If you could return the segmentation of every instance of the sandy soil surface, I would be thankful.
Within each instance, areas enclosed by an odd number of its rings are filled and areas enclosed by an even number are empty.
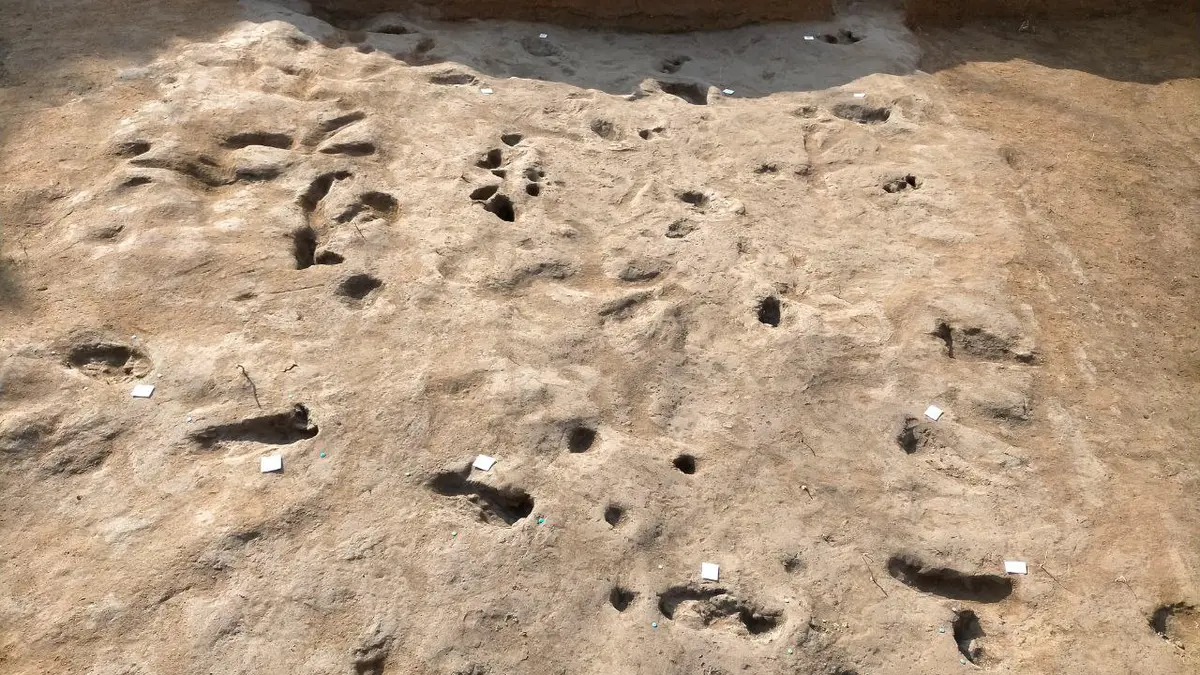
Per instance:
[[[393,15],[352,20],[268,2],[14,0],[0,27],[0,284],[0,673],[447,673],[1161,673],[1200,671],[1200,472],[1197,468],[1200,48],[1191,14],[910,31],[895,12],[858,9],[827,23],[761,26],[701,34],[639,35],[506,22],[439,23]],[[279,454],[283,472],[260,473],[260,458]],[[1005,575],[1004,560],[1026,561],[1028,575]],[[479,453],[497,458],[490,471],[470,468]],[[719,564],[718,581],[701,579],[701,563]],[[132,398],[135,384],[155,384],[152,398]]]

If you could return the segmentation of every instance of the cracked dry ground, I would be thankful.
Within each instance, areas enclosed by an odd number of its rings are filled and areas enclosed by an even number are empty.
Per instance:
[[[1198,112],[1196,37],[1181,16],[909,32],[894,13],[862,11],[828,23],[652,37],[509,23],[440,24],[402,16],[350,18],[281,5],[161,2],[17,2],[2,26],[3,303],[0,378],[0,671],[7,673],[938,673],[980,668],[1007,673],[1195,673],[1200,642],[1196,487]],[[259,474],[259,456],[282,453],[283,474]],[[1004,577],[1003,559],[1028,560],[1029,576]],[[479,452],[500,460],[488,473],[468,468]],[[720,582],[699,579],[700,562],[720,564]],[[153,399],[131,399],[132,385],[155,383]],[[921,415],[930,403],[947,410],[937,423]]]

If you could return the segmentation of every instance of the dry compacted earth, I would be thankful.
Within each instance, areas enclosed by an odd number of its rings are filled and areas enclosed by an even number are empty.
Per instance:
[[[419,14],[350,15],[292,2],[12,0],[0,30],[0,284],[0,673],[579,674],[1187,673],[1200,671],[1200,470],[1197,466],[1200,297],[1200,48],[1190,11],[1074,21],[1007,21],[912,29],[894,9],[852,6],[826,22],[654,35],[501,21],[438,22]],[[1028,575],[1005,575],[1004,560],[1027,562]],[[260,458],[277,455],[284,470],[260,473]],[[498,460],[487,472],[470,466],[480,453]],[[717,581],[701,579],[702,562],[720,566]],[[130,396],[137,384],[155,385],[150,399]]]

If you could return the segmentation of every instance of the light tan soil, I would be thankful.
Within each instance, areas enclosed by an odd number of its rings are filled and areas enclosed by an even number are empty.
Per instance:
[[[0,310],[0,673],[596,673],[1196,673],[1200,546],[1197,456],[1200,48],[1190,14],[909,31],[899,13],[861,9],[824,24],[779,24],[697,34],[641,35],[505,22],[439,23],[401,15],[329,25],[300,3],[18,1],[0,24],[0,228],[4,297]],[[282,474],[259,473],[260,457],[282,454]],[[1004,576],[1004,560],[1026,560],[1028,576]],[[480,452],[499,460],[488,473],[468,468]],[[700,580],[701,562],[720,564],[719,583]],[[152,399],[131,398],[136,383],[157,385]],[[921,415],[933,403],[946,411],[936,423]]]

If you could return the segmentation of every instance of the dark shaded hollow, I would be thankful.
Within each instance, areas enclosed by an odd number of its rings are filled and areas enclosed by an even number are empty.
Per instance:
[[[887,570],[891,576],[907,586],[923,592],[952,599],[985,603],[1001,602],[1011,594],[1013,587],[1012,581],[1006,577],[995,575],[968,575],[950,568],[928,568],[917,558],[905,555],[899,555],[890,557],[887,563]]]
[[[638,135],[644,140],[648,140],[654,136],[662,133],[665,131],[665,127],[654,127],[656,128],[644,129],[639,130]]]
[[[519,133],[507,133],[501,135],[501,139],[504,144],[511,147],[520,143],[523,139],[523,135]]]
[[[938,323],[934,330],[929,334],[943,341],[946,347],[946,353],[948,358],[955,359],[953,333],[949,323],[943,321]]]
[[[538,167],[529,167],[524,170],[524,175],[527,181],[536,183],[541,181],[541,179],[545,177],[545,172]]]
[[[706,206],[710,198],[702,192],[691,190],[677,193],[677,198],[683,202],[693,206],[700,207]]]
[[[857,103],[840,103],[833,106],[831,112],[837,117],[862,124],[872,124],[886,122],[890,117],[890,108],[869,106]]]
[[[134,157],[148,152],[152,147],[149,142],[141,141],[130,141],[117,144],[115,148],[115,154],[122,157]]]
[[[952,624],[953,636],[960,652],[970,663],[976,663],[981,656],[983,651],[981,647],[972,647],[972,642],[978,638],[986,636],[977,617],[973,611],[969,610],[958,611]]]
[[[659,84],[661,90],[665,93],[680,98],[689,103],[695,105],[706,105],[708,102],[708,87],[697,83],[679,82],[666,82],[660,81]]]
[[[673,74],[679,71],[685,63],[691,60],[689,56],[683,55],[673,57],[664,59],[660,62],[659,71],[666,74]]]
[[[596,119],[591,122],[590,127],[591,131],[602,138],[607,139],[612,139],[616,134],[616,126],[610,121],[602,119]]]
[[[428,487],[434,492],[443,496],[465,496],[480,509],[479,517],[481,521],[491,523],[497,519],[510,526],[531,514],[534,507],[534,500],[526,491],[516,488],[497,488],[470,480],[471,467],[469,466],[463,471],[451,471],[440,473],[428,482]]]
[[[291,135],[283,133],[256,131],[254,132],[242,132],[226,137],[222,142],[222,146],[227,149],[238,149],[250,146],[262,146],[283,149],[290,149],[294,143]]]
[[[695,473],[697,469],[697,461],[695,457],[689,454],[681,454],[674,459],[672,463],[675,468],[685,474],[690,475]]]
[[[611,503],[604,511],[604,519],[610,526],[615,527],[620,523],[624,516],[625,511],[623,507]]]
[[[436,73],[429,78],[430,83],[438,85],[467,85],[474,84],[478,81],[476,77],[468,73],[455,71]]]
[[[245,441],[273,445],[284,445],[315,437],[319,430],[317,425],[311,423],[307,407],[302,404],[297,404],[287,411],[248,419],[237,422],[207,427],[192,434],[191,439],[204,448],[210,448],[222,442]]]
[[[585,452],[591,448],[596,438],[596,430],[583,426],[578,426],[570,430],[567,437],[568,448],[571,453],[580,453]]]
[[[147,176],[131,176],[121,183],[121,187],[135,187],[151,183],[152,179]]]
[[[406,35],[415,33],[416,31],[408,26],[398,23],[383,23],[385,24],[373,26],[369,32],[394,35]]]
[[[1177,614],[1193,614],[1197,612],[1197,607],[1184,602],[1179,602],[1171,604],[1164,604],[1155,609],[1149,618],[1148,623],[1154,632],[1164,639],[1171,639],[1171,619]]]
[[[488,201],[483,205],[485,210],[495,215],[502,220],[508,222],[515,222],[515,207],[510,198],[502,194],[496,194]]]
[[[347,113],[319,123],[318,130],[323,133],[327,134],[359,121],[365,118],[366,114],[361,111],[356,111]]]
[[[525,189],[526,193],[530,196],[539,196],[541,192],[541,186],[537,183],[527,183]]]
[[[345,259],[342,255],[332,251],[325,250],[318,253],[317,254],[314,259],[315,264],[320,265],[334,265],[343,263]]]
[[[897,435],[895,440],[898,446],[907,454],[914,454],[922,445],[921,421],[916,417],[906,416],[901,430]]]
[[[761,163],[755,170],[755,174],[773,174],[778,172],[779,168],[778,164],[771,162]]]
[[[841,29],[835,34],[824,34],[820,36],[821,41],[831,44],[853,44],[861,41],[862,37],[857,35],[846,29]]]
[[[476,166],[486,169],[494,169],[499,168],[503,161],[503,153],[501,149],[496,148],[488,151],[477,160]]]
[[[498,192],[500,185],[489,185],[477,188],[470,193],[469,198],[474,201],[485,201],[490,198]]]
[[[348,171],[336,171],[323,174],[314,179],[300,196],[297,201],[305,212],[310,213],[315,210],[320,201],[329,193],[335,181],[348,179],[352,174]]]
[[[691,585],[671,587],[659,594],[658,607],[663,616],[669,619],[673,619],[676,611],[680,604],[689,601],[707,601],[719,595],[726,593],[726,589],[717,587],[711,588],[701,588]]]
[[[107,370],[119,370],[128,374],[132,373],[133,368],[130,362],[142,358],[141,354],[135,349],[129,346],[114,342],[101,341],[92,343],[77,345],[71,348],[65,357],[68,365],[75,368],[98,367]]]
[[[611,589],[609,596],[610,603],[618,612],[625,612],[637,597],[637,593],[618,586]]]
[[[398,203],[395,197],[386,193],[375,191],[370,191],[363,194],[359,197],[359,201],[366,206],[382,214],[389,214],[395,212],[398,207]]]
[[[315,264],[315,254],[318,242],[315,230],[308,225],[295,230],[292,234],[292,251],[297,270],[307,269]]]
[[[673,239],[681,239],[698,229],[698,226],[685,219],[680,219],[670,224],[667,229],[664,236]]]
[[[798,572],[804,568],[803,560],[796,554],[790,554],[785,556],[782,562],[785,572],[792,573]]]
[[[351,298],[356,300],[360,300],[366,297],[372,292],[382,286],[383,282],[375,277],[364,273],[358,273],[350,276],[340,282],[336,292],[339,295]]]
[[[320,152],[324,154],[353,156],[357,157],[370,155],[376,153],[376,147],[374,143],[363,141],[357,142],[345,142],[333,144],[321,149]]]
[[[918,189],[920,186],[920,181],[915,175],[909,174],[903,177],[894,179],[887,182],[883,185],[883,190],[888,193],[896,193],[905,191],[911,189]]]
[[[757,319],[762,323],[774,327],[779,327],[781,320],[781,302],[776,296],[768,296],[760,301],[757,307]]]
[[[498,168],[500,169],[495,169],[491,170],[492,174],[497,177],[504,178],[507,176],[507,170],[502,168]]]

